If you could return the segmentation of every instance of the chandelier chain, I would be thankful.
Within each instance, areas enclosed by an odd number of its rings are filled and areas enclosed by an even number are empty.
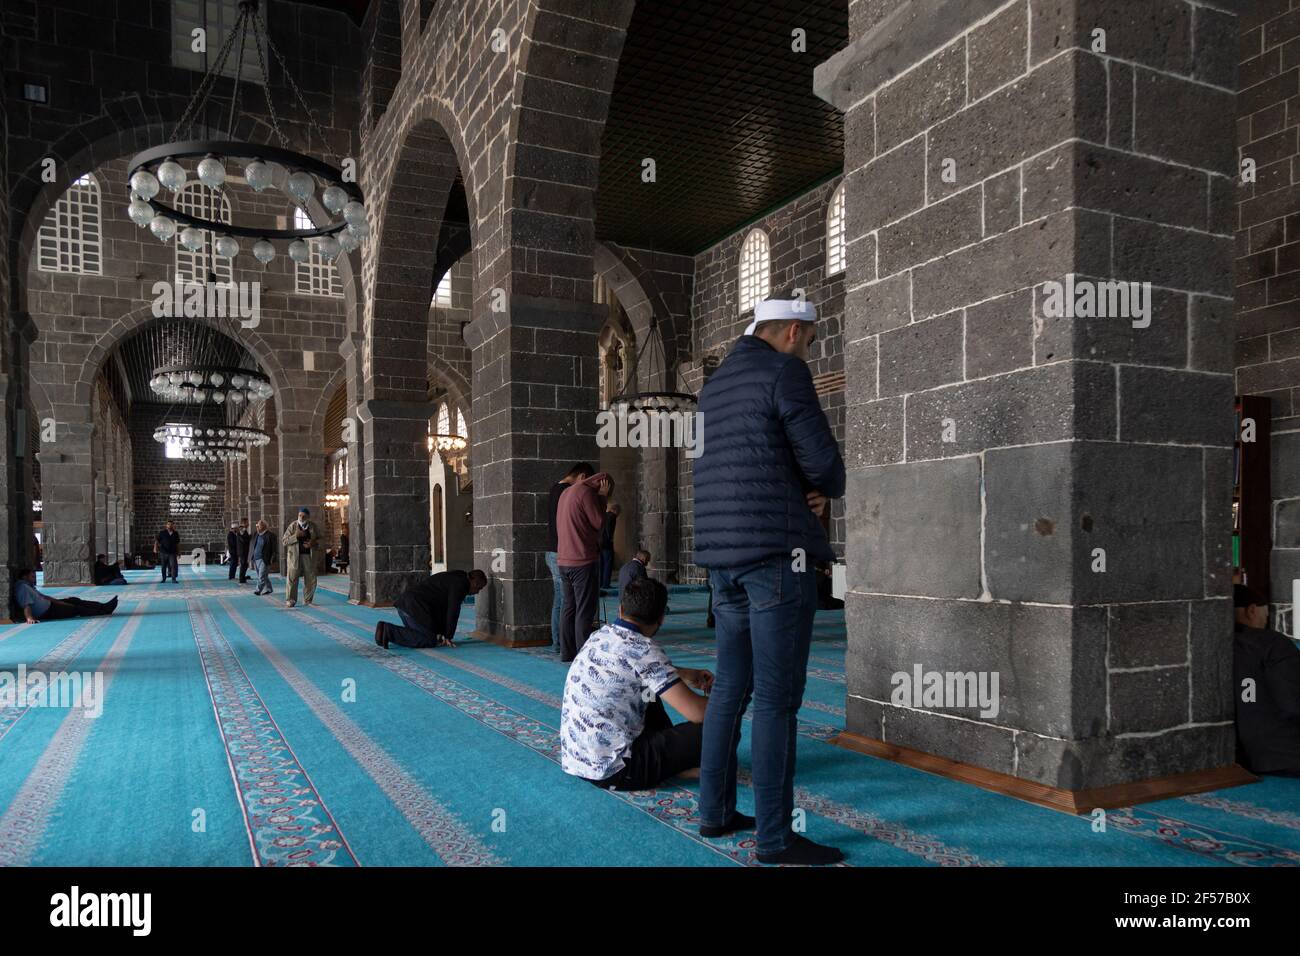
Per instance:
[[[329,142],[316,120],[314,113],[304,98],[290,72],[282,54],[271,39],[261,15],[260,10],[254,9],[253,14],[267,45],[279,64],[293,94],[305,113],[312,128],[316,133],[321,142],[321,147],[327,156],[337,159],[337,155],[332,152]],[[310,142],[306,146],[310,150]]]
[[[193,136],[194,122],[200,108],[206,104],[217,76],[224,70],[225,63],[233,46],[236,31],[232,30],[219,49],[215,61],[203,78],[199,86],[173,130],[171,138],[175,140],[179,138],[180,131],[183,127],[189,136]],[[243,20],[245,13],[242,9],[236,27]]]

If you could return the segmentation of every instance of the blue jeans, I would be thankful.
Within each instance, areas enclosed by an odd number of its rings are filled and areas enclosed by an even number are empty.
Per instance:
[[[563,597],[562,586],[562,581],[557,561],[557,552],[545,552],[545,561],[551,575],[553,583],[553,602],[551,612],[551,634],[553,645],[558,649],[560,645],[561,614]]]
[[[268,594],[272,593],[272,588],[269,575],[270,571],[269,564],[261,559],[254,559],[254,565],[257,576],[257,588],[255,593],[260,594]]]
[[[802,701],[817,597],[815,569],[795,573],[790,556],[778,556],[747,567],[709,571],[716,625],[717,666],[704,720],[700,783],[700,812],[703,825],[723,825],[736,810],[737,754],[743,716],[751,697],[755,703],[752,724],[752,772],[759,853],[777,853],[789,846],[794,836],[791,826],[797,733],[796,715]]]

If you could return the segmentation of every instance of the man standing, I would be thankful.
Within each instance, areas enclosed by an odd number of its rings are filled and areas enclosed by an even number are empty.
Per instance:
[[[168,519],[165,523],[165,527],[158,533],[156,541],[156,553],[158,554],[162,576],[161,583],[165,583],[170,575],[172,581],[176,584],[178,569],[178,558],[180,543],[180,538],[172,520]]]
[[[476,569],[469,572],[454,570],[434,574],[406,588],[393,603],[405,626],[382,621],[376,625],[375,642],[386,650],[392,642],[410,648],[452,647],[463,602],[468,595],[476,594],[486,586],[487,578],[484,572]]]
[[[560,639],[563,598],[562,577],[557,563],[558,537],[556,520],[560,496],[575,482],[588,478],[594,473],[594,468],[589,463],[581,462],[575,464],[563,478],[552,486],[549,493],[549,509],[548,542],[545,560],[553,581],[553,600],[551,614],[551,636],[555,646],[562,654],[562,648]]]
[[[617,503],[611,503],[607,505],[601,533],[600,548],[600,587],[607,590],[610,585],[615,555],[614,546],[614,538],[617,522],[621,509]]]
[[[228,532],[227,539],[229,580],[235,580],[237,567],[239,560],[239,546],[238,523],[231,523]]]
[[[275,540],[265,520],[259,520],[256,526],[257,534],[251,545],[251,553],[257,580],[256,595],[271,594],[272,590],[269,575],[271,566],[274,556]]]
[[[304,605],[311,606],[317,585],[316,558],[315,551],[321,538],[318,527],[310,518],[309,509],[304,505],[299,511],[297,519],[289,524],[282,538],[282,544],[286,547],[285,562],[285,571],[288,583],[287,607],[292,608],[297,604],[299,578],[303,579],[303,589]]]
[[[744,710],[753,696],[752,774],[758,833],[758,859],[764,863],[831,864],[844,858],[838,849],[817,844],[793,832],[791,825],[796,748],[796,715],[802,701],[817,595],[816,561],[835,559],[819,518],[830,498],[843,496],[846,480],[844,461],[819,402],[806,361],[816,333],[814,306],[800,299],[781,298],[758,303],[753,321],[702,390],[698,410],[710,433],[694,469],[695,561],[708,569],[716,619],[717,671],[705,718],[701,770],[701,834],[710,838],[736,830],[737,749]]]
[[[237,539],[239,562],[239,583],[243,584],[247,583],[249,565],[251,537],[248,527],[248,519],[241,519],[237,533]]]
[[[557,532],[558,540],[557,563],[562,577],[563,605],[561,617],[561,660],[567,664],[572,661],[591,631],[597,612],[598,597],[599,547],[605,511],[605,501],[613,489],[613,481],[603,472],[572,484],[561,496],[557,512]]]

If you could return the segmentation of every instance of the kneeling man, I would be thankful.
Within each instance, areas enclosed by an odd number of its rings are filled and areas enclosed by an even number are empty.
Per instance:
[[[714,676],[708,671],[674,667],[661,647],[652,639],[661,627],[667,604],[667,588],[649,577],[632,580],[621,592],[619,618],[593,633],[573,660],[566,679],[561,718],[562,766],[565,772],[606,788],[622,790],[651,790],[664,780],[699,766],[706,698],[693,692],[687,685],[707,692]],[[674,726],[664,707],[665,701],[688,719]]]
[[[486,586],[487,578],[484,572],[476,569],[469,572],[454,570],[434,574],[406,588],[395,600],[394,605],[405,626],[380,621],[376,626],[375,643],[386,649],[392,643],[411,648],[452,647],[463,602],[468,595],[476,594]]]

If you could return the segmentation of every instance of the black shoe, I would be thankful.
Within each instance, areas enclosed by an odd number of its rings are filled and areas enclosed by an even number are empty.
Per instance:
[[[726,823],[720,826],[701,825],[698,830],[701,836],[707,838],[716,838],[740,831],[753,830],[757,824],[754,817],[742,814],[738,812],[734,812]]]
[[[107,615],[114,613],[118,605],[118,599],[115,595],[108,603],[106,601],[104,614]]]
[[[817,844],[799,835],[795,835],[792,842],[783,850],[773,854],[757,854],[758,861],[765,864],[808,865],[828,865],[840,862],[844,859],[843,853],[837,848]]]
[[[376,624],[375,633],[375,643],[387,651],[389,645],[389,640],[388,627],[386,622],[381,621]]]
[[[706,620],[706,627],[712,629],[716,629],[716,624],[714,616],[709,616]]]

